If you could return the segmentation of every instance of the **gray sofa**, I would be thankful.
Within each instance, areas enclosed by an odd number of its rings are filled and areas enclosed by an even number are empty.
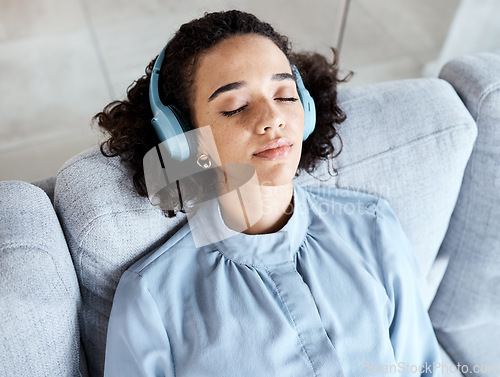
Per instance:
[[[327,162],[313,175],[303,174],[297,178],[298,184],[336,186],[377,194],[388,199],[414,246],[420,265],[420,287],[443,352],[443,375],[500,376],[500,146],[500,52],[465,56],[447,63],[438,78],[397,81],[339,90],[340,102],[348,117],[340,129],[345,149],[334,162],[339,174],[330,177]],[[138,258],[167,240],[186,220],[184,216],[169,219],[134,191],[130,172],[117,158],[104,158],[96,147],[74,157],[62,167],[55,178],[33,184],[19,181],[0,181],[0,376],[101,376],[103,368],[106,329],[115,287],[122,272]]]

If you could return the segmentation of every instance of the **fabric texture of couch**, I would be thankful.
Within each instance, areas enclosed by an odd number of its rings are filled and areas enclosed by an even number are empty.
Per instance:
[[[26,182],[0,182],[1,196],[0,261],[0,376],[78,376],[80,337],[77,315],[81,302],[77,278],[63,233],[52,205],[44,191]]]
[[[500,53],[485,53],[484,54],[465,56],[446,65],[441,72],[441,77],[451,82],[469,110],[478,127],[478,134],[472,155],[468,162],[459,197],[444,240],[441,247],[440,258],[450,261],[430,311],[431,318],[441,343],[457,360],[468,365],[477,365],[487,369],[491,365],[488,375],[500,375],[500,301],[500,101]]]
[[[477,375],[492,376],[500,374],[499,318],[500,244],[500,173],[498,168],[500,133],[500,52],[471,55],[453,60],[442,70],[441,79],[418,79],[397,81],[339,90],[340,104],[348,118],[340,127],[344,149],[333,162],[339,174],[330,176],[327,161],[312,175],[304,173],[296,178],[299,184],[349,188],[382,196],[389,201],[414,247],[420,264],[422,297],[428,306],[438,339],[443,347],[443,360],[454,375],[452,365],[458,363],[472,371],[474,366],[498,366],[496,370],[480,370]],[[104,158],[96,147],[74,157],[63,166],[54,180],[36,183],[53,196],[53,208],[48,196],[39,188],[24,182],[0,182],[0,311],[4,319],[0,325],[0,376],[102,375],[107,324],[115,287],[123,271],[139,258],[164,242],[187,221],[184,215],[167,218],[145,198],[138,196],[133,188],[130,171],[116,158]]]

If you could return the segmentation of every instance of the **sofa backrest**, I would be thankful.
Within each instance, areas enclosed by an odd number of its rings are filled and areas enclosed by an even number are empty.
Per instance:
[[[376,194],[388,199],[414,246],[419,260],[423,280],[421,286],[425,301],[430,304],[446,266],[439,266],[433,271],[435,258],[447,228],[461,184],[463,173],[476,136],[475,123],[450,85],[444,81],[436,79],[417,79],[339,90],[340,104],[347,114],[347,120],[339,127],[345,149],[333,163],[339,174],[332,178],[328,172],[328,162],[323,163],[313,175],[302,174],[296,179],[300,185],[318,185],[348,188]],[[145,198],[138,196],[133,188],[131,172],[116,158],[104,158],[96,147],[79,155],[66,163],[57,176],[54,201],[77,271],[83,300],[82,315],[82,338],[88,357],[91,376],[102,375],[107,324],[115,288],[123,271],[139,258],[164,242],[187,221],[183,215],[168,220]]]

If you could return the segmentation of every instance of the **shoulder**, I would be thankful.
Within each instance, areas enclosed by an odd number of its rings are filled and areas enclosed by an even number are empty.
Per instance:
[[[348,253],[354,252],[362,257],[369,265],[378,264],[377,251],[377,238],[378,216],[386,212],[387,201],[379,197],[358,191],[319,186],[302,188],[310,217],[309,235],[315,238],[324,238],[326,232],[339,239]]]
[[[412,245],[401,225],[397,216],[387,199],[358,191],[334,188],[320,188],[308,189],[311,206],[316,213],[316,217],[331,223],[331,229],[338,235],[359,254],[387,288],[397,279],[418,279],[420,275],[419,263]]]
[[[404,263],[409,260],[412,264],[416,263],[412,247],[403,230],[395,213],[386,199],[359,191],[319,186],[321,187],[303,187],[310,211],[313,224],[326,224],[316,228],[320,232],[324,232],[326,228],[337,235],[349,249],[354,251],[362,257],[366,263],[376,270],[380,279],[384,281],[383,275],[387,274],[393,268],[397,268],[397,264]]]
[[[308,186],[296,188],[302,192],[310,207],[315,210],[323,210],[326,217],[330,214],[334,215],[336,219],[343,218],[359,219],[364,218],[367,220],[378,220],[394,222],[399,226],[397,218],[388,201],[384,198],[371,194],[355,190],[324,186]]]
[[[371,221],[377,216],[378,208],[388,205],[385,199],[364,192],[340,188],[325,186],[315,186],[313,187],[304,187],[300,188],[304,194],[311,210],[324,218],[332,217],[336,221],[348,221],[348,222],[364,220]]]
[[[197,254],[199,250],[193,241],[191,224],[187,223],[164,243],[138,260],[131,266],[127,270],[128,276],[136,275],[148,285],[156,285],[159,279],[168,280],[177,275],[173,271],[180,271],[188,269],[192,266]],[[122,279],[126,278],[127,274],[124,274]]]
[[[131,297],[135,297],[139,305],[149,303],[156,306],[160,312],[175,306],[181,308],[187,297],[193,297],[196,291],[196,281],[206,275],[205,271],[219,254],[217,250],[211,245],[196,247],[193,237],[191,225],[187,223],[182,228],[163,244],[140,259],[127,269],[121,277],[117,287],[118,299],[132,303]]]

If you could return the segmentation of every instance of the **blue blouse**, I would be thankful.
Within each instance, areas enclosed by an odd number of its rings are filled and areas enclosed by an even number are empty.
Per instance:
[[[124,273],[117,287],[109,322],[104,376],[175,376],[179,377],[218,376],[280,376],[287,377],[326,376],[363,376],[371,374],[389,376],[424,376],[441,374],[431,366],[440,359],[438,345],[427,313],[421,301],[414,274],[417,261],[396,217],[385,200],[365,194],[340,189],[322,188],[328,192],[294,186],[294,213],[283,229],[273,234],[250,235],[234,232],[225,226],[217,203],[211,202],[202,207],[186,225],[163,245],[137,262]],[[208,245],[197,247],[200,238]]]

